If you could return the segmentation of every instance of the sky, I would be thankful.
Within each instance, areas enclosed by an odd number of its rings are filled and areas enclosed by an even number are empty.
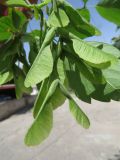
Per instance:
[[[97,12],[95,8],[95,5],[101,0],[88,0],[87,7],[89,9],[91,16],[91,23],[97,27],[102,33],[102,35],[100,36],[94,36],[86,39],[89,41],[97,41],[107,43],[112,43],[111,39],[116,36],[120,35],[120,30],[118,31],[116,31],[116,25],[106,20],[100,16]],[[83,4],[82,0],[68,0],[75,8],[79,8],[80,6],[80,9],[83,5]],[[29,27],[28,26],[28,31],[35,29],[37,29],[39,25],[39,22],[36,22],[36,20],[32,20]],[[28,45],[26,44],[25,43],[25,48],[29,49]]]

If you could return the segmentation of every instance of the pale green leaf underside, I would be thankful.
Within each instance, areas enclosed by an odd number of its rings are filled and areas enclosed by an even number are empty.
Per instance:
[[[25,82],[25,86],[27,87],[37,85],[35,84],[39,83],[49,76],[51,74],[53,67],[53,59],[52,54],[50,48],[50,46],[47,46],[42,52],[42,54],[40,51],[34,62],[32,66],[27,75]]]
[[[48,137],[51,131],[53,124],[53,111],[51,103],[47,104],[46,105],[40,114],[39,113],[34,122],[28,131],[25,137],[25,144],[29,146],[32,146],[40,144],[40,143]]]
[[[80,40],[73,39],[73,47],[77,55],[81,58],[86,61],[94,64],[99,67],[99,65],[109,62],[111,63],[115,63],[117,60],[117,58],[97,48],[91,45],[84,41]]]
[[[101,49],[102,50],[107,53],[112,55],[118,58],[120,57],[120,50],[115,47],[112,45],[106,43],[91,41],[88,42],[88,43],[96,47],[100,47]]]
[[[71,112],[75,118],[78,123],[79,124],[83,126],[83,127],[87,129],[88,127],[89,129],[90,123],[90,122],[88,118],[85,114],[79,107],[76,102],[72,99],[70,100],[69,101],[69,107]]]

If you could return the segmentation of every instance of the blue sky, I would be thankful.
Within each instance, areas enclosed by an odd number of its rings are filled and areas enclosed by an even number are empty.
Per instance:
[[[112,23],[109,22],[101,17],[97,12],[94,6],[101,0],[88,0],[87,6],[90,11],[91,15],[91,23],[97,27],[98,28],[99,28],[102,33],[102,35],[100,36],[95,36],[88,38],[87,39],[87,40],[92,41],[98,41],[107,43],[111,43],[111,39],[115,36],[118,36],[120,33],[120,31],[116,31],[116,25]],[[80,6],[80,9],[83,5],[83,4],[82,0],[68,0],[75,8],[79,8]],[[34,20],[32,20],[28,29],[30,31],[31,29],[35,29],[38,28],[39,24],[39,22],[37,22]],[[27,49],[29,49],[27,44],[25,45]]]
[[[87,6],[90,11],[91,15],[91,23],[97,27],[98,28],[99,28],[102,33],[102,35],[100,36],[96,36],[89,38],[88,39],[88,40],[99,41],[105,42],[107,43],[111,43],[111,39],[115,36],[119,36],[117,35],[120,34],[120,31],[116,32],[116,25],[112,23],[111,23],[104,19],[99,15],[94,7],[100,0],[88,0]],[[81,0],[68,0],[74,7],[78,8],[80,5],[80,8],[83,4]]]

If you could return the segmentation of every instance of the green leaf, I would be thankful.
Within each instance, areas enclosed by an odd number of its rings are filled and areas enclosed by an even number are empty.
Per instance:
[[[79,124],[83,126],[83,127],[87,129],[88,127],[89,129],[90,123],[90,122],[88,118],[85,114],[79,107],[74,100],[69,100],[69,107],[71,112],[75,118],[78,123]]]
[[[105,52],[91,45],[86,42],[81,40],[77,40],[73,39],[73,47],[77,55],[84,60],[90,63],[89,64],[89,65],[99,68],[109,67],[107,66],[110,65],[109,63],[113,64],[117,62],[117,58],[114,56],[112,56],[112,55]]]
[[[21,12],[13,9],[12,12],[12,20],[13,24],[16,29],[21,29],[23,26],[27,21],[27,19],[25,15]]]
[[[98,101],[105,102],[110,102],[111,98],[107,95],[106,96],[104,92],[105,86],[106,85],[97,84],[99,85],[96,85],[95,93],[94,91],[93,94],[91,96],[92,98]]]
[[[38,95],[34,104],[34,105],[33,109],[34,107],[33,113],[34,119],[36,117],[39,112],[39,111],[41,108],[47,94],[49,89],[49,84],[50,86],[48,79],[47,79],[43,81],[39,91],[38,94]]]
[[[107,83],[104,90],[104,94],[106,95],[111,93],[115,91],[116,89],[112,87],[109,83]]]
[[[2,41],[12,38],[12,32],[14,29],[13,25],[12,24],[11,18],[8,16],[4,17],[1,17],[0,20],[0,41]]]
[[[120,25],[120,15],[119,17],[120,11],[120,1],[118,0],[112,0],[114,1],[108,0],[104,0],[96,6],[96,8],[100,15],[109,21],[110,21],[116,24],[116,25]]]
[[[50,46],[47,46],[46,49],[45,47],[41,53],[40,51],[36,58],[26,77],[25,84],[26,87],[33,86],[39,83],[48,77],[51,73],[53,69],[53,58],[50,48]]]
[[[107,69],[103,70],[103,73],[104,77],[109,85],[113,88],[114,88],[114,90],[120,89],[120,60],[118,63],[113,65]]]
[[[27,3],[23,0],[18,0],[20,1],[16,0],[9,0],[5,3],[7,3],[7,5],[12,6],[17,6],[20,7],[18,6],[24,7],[28,7]]]
[[[94,85],[81,73],[80,74],[81,78],[81,82],[82,82],[85,88],[86,94],[89,95],[93,93],[95,89]]]
[[[15,67],[14,70],[14,80],[16,87],[16,95],[17,99],[20,99],[22,97],[23,93],[30,93],[32,91],[31,88],[26,88],[24,85],[25,76],[21,69],[20,69],[17,67]]]
[[[54,94],[53,95],[51,99],[52,106],[54,110],[63,105],[61,104],[65,104],[64,103],[66,99],[66,98],[62,93],[59,87],[57,85],[57,87]]]
[[[50,133],[53,126],[53,109],[51,103],[47,103],[44,108],[37,116],[33,124],[32,125],[29,129],[25,137],[25,144],[29,146],[32,146],[40,144],[40,143],[48,137]]]
[[[115,47],[112,45],[106,43],[98,42],[89,42],[89,44],[90,44],[98,48],[99,48],[105,52],[114,56],[118,58],[120,58],[120,50]]]
[[[34,16],[36,20],[39,20],[39,12],[38,8],[34,6]]]
[[[83,17],[89,22],[90,22],[90,13],[88,9],[84,8],[82,9],[77,9],[78,13]]]
[[[88,1],[89,0],[84,0],[82,1],[86,4]]]
[[[49,98],[51,101],[51,98],[54,94],[58,85],[58,80],[56,79],[52,81],[51,82],[49,78],[44,81],[43,82],[41,87],[37,98],[35,103],[34,108],[33,116],[36,117],[38,113],[40,113],[43,109],[46,104],[47,102],[48,104]],[[42,100],[41,98],[42,96]]]
[[[60,89],[65,96],[69,99],[69,104],[70,110],[73,115],[78,123],[79,124],[80,124],[85,128],[89,128],[90,124],[89,120],[87,116],[85,114],[79,107],[72,97],[71,96],[70,94],[62,83],[59,81],[59,83]]]
[[[65,75],[64,68],[64,64],[62,60],[60,59],[58,59],[57,65],[57,69],[59,77],[62,83],[64,84],[65,80]]]
[[[4,57],[0,59],[0,74],[4,73],[11,69],[11,68],[13,64],[13,58],[14,57],[11,56],[7,57],[5,60]]]
[[[35,39],[33,42],[29,42],[30,46],[29,59],[30,64],[34,64],[33,63],[38,54],[38,50],[37,45]]]
[[[45,38],[43,42],[41,47],[40,52],[49,44],[50,44],[55,35],[56,28],[54,27],[52,27],[52,29],[51,27],[45,36]]]
[[[10,81],[11,79],[12,81],[13,76],[12,72],[8,71],[9,72],[6,72],[2,74],[0,74],[0,85],[4,84]]]
[[[80,71],[80,70],[74,61],[66,58],[65,61],[65,66],[66,74],[68,82],[70,89],[72,89],[77,97],[82,100],[89,103],[91,102],[91,100],[89,96],[89,94],[91,94],[94,90],[94,88],[89,80],[86,79]]]
[[[73,27],[75,26],[73,26],[69,24],[69,25],[63,28],[58,28],[58,33],[59,31],[60,35],[66,39],[66,38],[70,39],[71,38],[79,38],[84,39],[82,38],[86,38],[89,36],[87,34],[79,31],[75,28]]]
[[[65,10],[59,9],[58,12],[56,12],[52,11],[51,15],[49,17],[48,22],[49,26],[56,27],[63,27],[67,26],[69,22],[69,18],[68,17],[64,11]]]
[[[69,18],[70,22],[70,23],[77,31],[86,35],[87,35],[87,37],[94,35],[100,35],[100,31],[97,31],[99,30],[95,28],[97,27],[92,26],[89,22],[85,20],[85,18],[81,16],[77,10],[73,8],[70,4],[64,1],[65,2],[63,2],[66,13]]]
[[[37,5],[36,5],[38,9],[40,9],[45,6],[51,2],[51,0],[44,0],[43,2]]]
[[[35,107],[34,114],[35,120],[30,128],[27,133],[25,139],[25,143],[29,146],[33,146],[39,144],[45,139],[47,138],[51,131],[53,122],[53,110],[52,101],[52,97],[55,93],[56,89],[58,85],[58,79],[54,80],[50,86],[50,87],[47,94],[46,95],[46,91],[43,90],[44,84],[46,89],[46,82],[44,83],[43,81],[43,85],[42,88],[39,93],[37,100],[35,104],[36,105]],[[44,94],[42,98],[44,99],[42,103],[42,100],[40,101],[41,95],[42,94]],[[54,103],[56,104],[55,101]],[[40,102],[40,104],[38,103]],[[41,106],[38,106],[39,105]]]

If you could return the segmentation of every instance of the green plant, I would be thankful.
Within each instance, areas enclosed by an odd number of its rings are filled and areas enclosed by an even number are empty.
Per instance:
[[[29,146],[33,146],[41,143],[46,138],[47,138],[51,131],[53,123],[53,111],[63,104],[68,98],[70,111],[78,123],[82,125],[85,128],[89,128],[90,124],[89,119],[76,103],[73,94],[83,101],[90,103],[92,98],[101,101],[110,102],[112,99],[118,101],[120,100],[120,51],[113,46],[108,44],[97,42],[86,42],[84,39],[88,37],[101,34],[99,30],[90,23],[90,15],[89,11],[86,7],[87,0],[84,0],[84,7],[79,9],[75,9],[65,0],[45,0],[38,4],[29,3],[32,1],[22,0],[9,0],[3,5],[7,8],[8,16],[1,15],[0,22],[0,44],[1,48],[0,59],[0,85],[14,79],[16,87],[16,97],[21,98],[24,92],[30,93],[33,86],[37,86],[39,91],[34,106],[33,115],[34,121],[27,133],[25,137],[25,143]],[[101,15],[108,20],[115,23],[116,25],[120,25],[120,0],[104,0],[95,7]],[[27,31],[27,27],[33,16],[36,20],[40,20],[40,29],[31,31],[29,34]],[[24,42],[29,43],[30,48],[29,57],[27,58],[24,48]],[[30,16],[27,15],[29,11]]]

